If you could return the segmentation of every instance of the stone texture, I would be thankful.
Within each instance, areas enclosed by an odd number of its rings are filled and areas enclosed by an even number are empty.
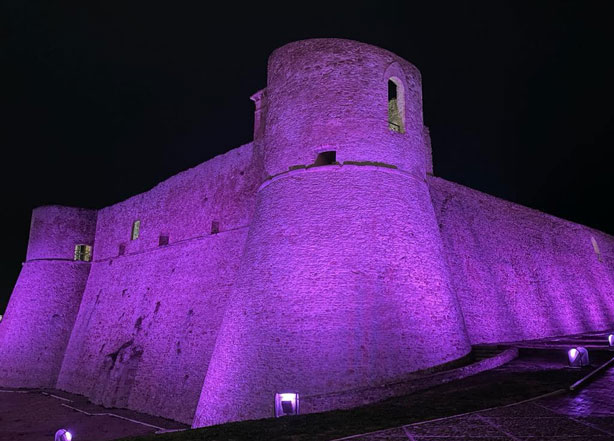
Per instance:
[[[441,231],[455,292],[461,305],[466,326],[472,344],[521,340],[607,329],[614,319],[614,303],[611,296],[614,291],[614,238],[596,230],[547,215],[438,178],[429,177],[428,182]],[[595,253],[591,240],[593,236],[599,244],[601,257]]]
[[[0,327],[0,386],[19,387],[54,387],[78,310],[90,268],[90,263],[48,260],[26,262],[21,271]]]
[[[294,42],[275,51],[269,59],[267,88],[255,94],[256,116],[254,141],[168,179],[151,190],[97,211],[53,206],[34,210],[27,259],[0,327],[0,386],[53,386],[84,395],[106,406],[122,406],[196,425],[272,416],[275,392],[294,391],[304,397],[303,413],[354,405],[376,398],[346,392],[400,382],[410,373],[467,355],[471,344],[535,338],[605,328],[614,321],[613,287],[614,239],[607,235],[431,176],[432,163],[429,133],[423,124],[420,74],[414,66],[385,50],[349,40],[319,39]],[[387,82],[392,76],[398,82],[406,132],[400,133],[388,129]],[[93,263],[71,262],[75,244],[93,244]],[[335,150],[338,164],[312,167],[319,152]],[[140,220],[140,238],[131,241],[132,224]]]
[[[455,297],[451,291],[437,227],[426,184],[405,173],[380,167],[335,165],[293,172],[278,178],[261,188],[236,286],[205,382],[195,425],[218,423],[234,419],[268,417],[271,393],[297,390],[307,396],[379,384],[400,379],[409,372],[446,362],[465,355],[470,350]]]
[[[97,217],[97,210],[57,206],[41,206],[33,210],[26,261],[49,259],[56,260],[73,260],[75,247],[76,244],[93,245],[96,231]]]

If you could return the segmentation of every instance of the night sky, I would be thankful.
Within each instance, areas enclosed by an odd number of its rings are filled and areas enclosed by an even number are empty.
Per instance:
[[[415,64],[422,71],[425,121],[431,130],[435,174],[496,196],[614,234],[614,223],[609,215],[614,178],[609,157],[614,133],[614,37],[610,14],[595,2],[549,2],[489,1],[485,2],[385,1],[338,3],[286,2],[274,7],[253,1],[248,9],[236,2],[200,2],[189,5],[184,2],[41,2],[5,1],[0,8],[0,101],[4,115],[1,126],[3,235],[0,272],[0,314],[4,309],[25,257],[31,211],[36,206],[50,204],[100,208],[147,190],[170,176],[252,140],[253,105],[248,96],[266,85],[266,60],[272,50],[290,41],[316,37],[334,37],[354,39],[386,48]]]

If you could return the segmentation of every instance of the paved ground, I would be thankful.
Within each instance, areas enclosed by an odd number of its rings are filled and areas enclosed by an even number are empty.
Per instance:
[[[349,441],[505,441],[513,440],[518,441],[614,441],[614,401],[612,390],[614,375],[610,374],[596,381],[586,389],[574,396],[558,396],[518,405],[432,422],[415,424],[367,435],[345,438]]]
[[[341,438],[348,441],[538,441],[614,441],[614,367],[576,393],[566,393],[540,399],[531,402],[474,413],[470,415],[449,418],[437,421],[419,423],[374,433]],[[595,333],[588,337],[571,337],[554,341],[532,342],[524,347],[537,348],[557,346],[568,347],[570,343],[588,346],[589,339],[594,340],[597,346],[604,347],[603,335]]]
[[[174,429],[188,427],[179,423],[134,412],[120,409],[108,409],[90,404],[85,398],[75,395],[54,391],[58,398],[43,394],[39,391],[9,391],[5,389],[0,392],[0,441],[52,441],[56,430],[66,427],[74,436],[74,441],[106,441],[128,436],[151,434],[162,428]],[[111,412],[123,418],[109,416],[89,415],[83,412],[91,414]]]
[[[358,435],[342,439],[350,441],[544,441],[614,441],[614,367],[574,395],[560,395],[522,404],[474,413],[470,415],[448,418],[443,420],[413,424],[369,434]],[[179,423],[123,409],[106,409],[91,404],[83,397],[55,391],[18,391],[0,390],[0,441],[51,441],[56,430],[63,428],[69,429],[74,435],[74,441],[105,441],[123,437],[153,434],[163,429],[180,429],[188,427]],[[566,349],[578,345],[607,351],[607,336],[601,333],[594,333],[589,335],[564,337],[532,342],[522,342],[517,345],[528,349],[529,353],[497,369],[504,372],[509,372],[557,368],[566,363]],[[608,359],[613,353],[605,352],[593,353],[596,361]],[[90,415],[109,412],[117,415]],[[54,398],[49,393],[59,395]]]

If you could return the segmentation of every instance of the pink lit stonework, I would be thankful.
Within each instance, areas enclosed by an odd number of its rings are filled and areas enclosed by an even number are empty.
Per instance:
[[[57,388],[84,395],[105,406],[124,407],[200,426],[275,416],[276,393],[300,393],[300,414],[365,404],[364,395],[355,392],[403,380],[409,373],[464,357],[473,344],[521,340],[602,329],[614,323],[614,239],[604,233],[526,208],[433,176],[430,140],[422,119],[421,75],[413,65],[386,50],[349,40],[317,39],[292,43],[274,51],[269,60],[267,87],[252,97],[256,105],[254,141],[168,179],[147,192],[98,211],[54,206],[34,209],[27,258],[0,326],[0,386]],[[92,262],[73,260],[77,244],[93,246]],[[401,129],[391,130],[388,115],[395,106],[396,118],[403,118]],[[313,166],[320,153],[335,151],[330,164]],[[389,102],[389,81],[398,85],[396,102]],[[140,220],[137,239],[132,237],[135,222]]]

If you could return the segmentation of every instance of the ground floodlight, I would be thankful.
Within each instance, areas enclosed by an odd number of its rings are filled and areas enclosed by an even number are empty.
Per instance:
[[[276,393],[275,398],[275,417],[280,417],[290,415],[299,415],[299,393]]]
[[[573,348],[568,351],[568,355],[569,363],[570,367],[578,368],[589,365],[589,358],[588,351],[583,347],[576,347],[578,348]]]
[[[72,433],[65,429],[61,429],[56,432],[55,433],[55,437],[53,441],[71,441],[72,439]]]
[[[612,334],[611,333],[608,337],[608,340],[609,346],[614,346],[614,335]]]
[[[72,439],[72,434],[68,431],[65,429],[61,429],[56,432],[55,436],[54,441],[71,441]]]

